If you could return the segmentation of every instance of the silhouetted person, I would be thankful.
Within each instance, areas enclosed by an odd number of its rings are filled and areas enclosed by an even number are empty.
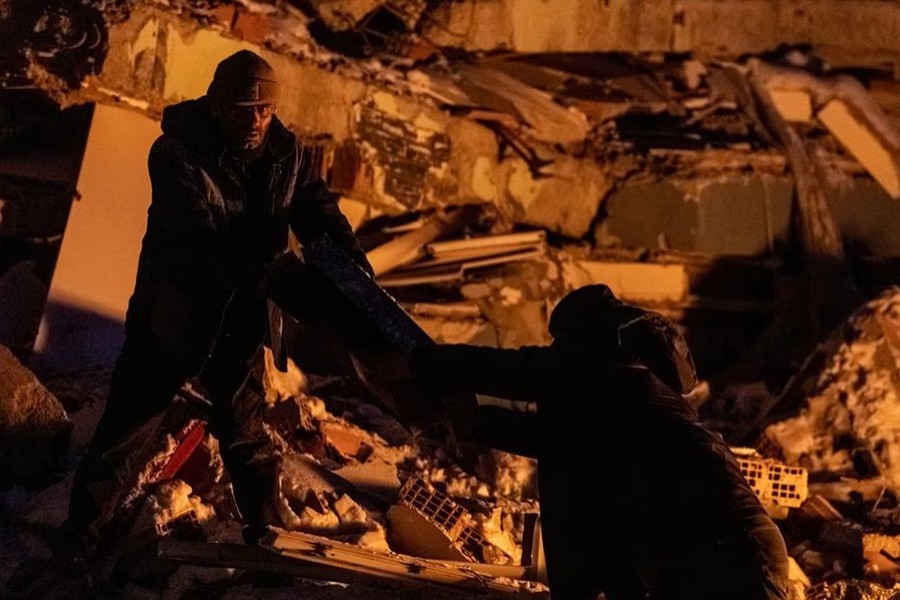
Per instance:
[[[248,362],[262,343],[270,344],[278,355],[281,347],[271,333],[279,330],[282,315],[266,298],[264,280],[275,261],[288,255],[289,229],[301,242],[326,233],[369,274],[372,270],[337,202],[315,170],[310,153],[275,116],[279,88],[271,65],[253,52],[242,50],[220,62],[205,96],[165,108],[162,120],[162,135],[153,143],[148,163],[153,195],[135,285],[126,316],[126,339],[114,369],[108,401],[92,443],[76,474],[67,531],[78,533],[98,516],[98,504],[89,491],[90,483],[110,478],[115,468],[102,457],[137,426],[166,408],[184,382],[196,376],[206,389],[214,406],[211,422],[234,485],[238,503],[254,538],[262,527],[262,506],[270,476],[246,465],[253,448],[234,448],[235,431],[231,413],[231,399],[248,374]]]
[[[551,593],[554,600],[594,600],[601,591],[611,600],[630,599],[727,600],[771,600],[787,598],[787,553],[781,534],[741,474],[739,465],[722,438],[703,427],[684,397],[697,383],[693,362],[685,342],[670,323],[659,315],[620,302],[605,285],[581,287],[561,300],[550,316],[549,329],[553,339],[551,346],[501,349],[463,345],[439,345],[413,350],[409,358],[410,374],[427,386],[471,392],[536,403],[537,414],[516,440],[516,432],[504,431],[495,414],[482,428],[483,439],[497,439],[537,458],[542,527]]]

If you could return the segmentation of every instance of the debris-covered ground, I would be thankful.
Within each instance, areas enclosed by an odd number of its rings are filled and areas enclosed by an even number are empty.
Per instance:
[[[145,216],[144,198],[130,188],[150,141],[128,137],[141,125],[153,130],[164,106],[203,93],[217,60],[249,46],[278,70],[290,101],[279,106],[278,117],[314,151],[383,284],[434,340],[506,347],[545,343],[548,309],[569,290],[605,282],[623,299],[663,312],[683,326],[707,385],[701,412],[741,453],[758,492],[778,518],[792,554],[795,599],[900,599],[900,303],[896,283],[900,213],[900,94],[895,67],[897,3],[857,0],[646,3],[634,11],[609,2],[554,1],[248,0],[0,0],[0,344],[0,399],[0,598],[76,598],[90,593],[84,578],[62,569],[55,559],[73,471],[101,413],[110,378],[109,360],[92,363],[95,339],[120,335],[120,319],[97,316],[112,296],[133,284],[133,263],[110,265],[105,260],[127,254],[126,209]],[[131,439],[121,485],[104,515],[129,546],[98,570],[111,594],[126,598],[467,598],[474,593],[544,597],[531,536],[539,507],[531,460],[485,449],[460,457],[437,440],[413,436],[352,378],[310,372],[273,380],[265,369],[244,406],[279,473],[269,497],[269,523],[278,530],[261,554],[243,545],[228,473],[191,388],[173,413]],[[77,210],[103,202],[80,165],[92,156],[103,184],[124,172],[115,203],[85,219]],[[138,165],[118,165],[108,147],[139,152]],[[52,373],[40,383],[14,356]],[[55,372],[53,360],[86,363],[73,372]],[[429,498],[450,511],[426,515]]]
[[[416,549],[425,557],[520,566],[526,514],[538,514],[533,460],[485,449],[466,473],[441,444],[425,439],[415,439],[398,422],[369,401],[361,401],[356,388],[335,377],[303,377],[292,363],[291,378],[266,379],[266,398],[255,396],[263,411],[261,422],[272,445],[266,450],[278,459],[276,488],[258,492],[270,499],[270,525],[289,531],[305,532],[378,553]],[[157,538],[241,545],[240,519],[215,438],[205,431],[204,421],[188,399],[194,395],[188,387],[170,412],[136,433],[127,444],[128,465],[119,472],[120,483],[99,523],[122,534],[125,550],[107,574],[110,593],[133,597],[154,594],[167,598],[204,597],[214,588],[216,597],[254,597],[233,569],[155,564]],[[47,432],[34,415],[56,407],[56,426],[64,428],[71,413],[71,449],[55,456],[64,471],[47,472],[54,457],[38,458],[36,445],[52,453],[50,434],[32,443],[30,455],[8,463],[30,470],[31,486],[14,488],[4,493],[4,597],[72,597],[87,593],[83,582],[60,582],[51,559],[65,512],[72,471],[102,405],[110,371],[101,369],[50,380],[48,390],[31,378],[32,389],[9,390],[12,399],[32,412],[18,423]],[[308,584],[307,597],[387,597],[407,590],[414,597],[455,597],[452,589],[424,591],[412,581],[383,580],[375,588],[366,580],[364,564],[350,567],[337,585]],[[485,586],[483,578],[462,570],[455,580],[460,588],[541,594],[547,589],[541,582],[504,576]],[[24,379],[30,374],[7,353],[3,371]],[[443,506],[454,504],[459,499],[453,522],[446,521]],[[441,503],[441,512],[428,514],[429,503]],[[4,450],[14,451],[16,440],[4,440]],[[468,541],[456,540],[463,525]],[[436,538],[424,544],[420,536]],[[398,495],[405,482],[406,496]]]
[[[335,376],[302,375],[294,364],[287,375],[260,369],[264,394],[243,393],[247,402],[256,402],[278,467],[277,486],[269,491],[271,535],[262,543],[271,560],[241,553],[240,521],[215,438],[208,434],[189,401],[197,392],[187,387],[166,420],[159,419],[132,442],[114,511],[101,518],[123,528],[123,548],[107,568],[107,591],[128,598],[250,598],[297,594],[312,598],[463,598],[475,593],[544,597],[548,592],[535,569],[530,569],[529,525],[539,510],[532,460],[484,448],[476,460],[465,463],[434,440],[413,437],[351,381]],[[900,361],[896,334],[900,311],[900,290],[894,288],[859,309],[811,358],[787,391],[799,396],[778,398],[755,451],[739,451],[779,477],[748,474],[782,529],[792,556],[794,598],[896,598],[900,593],[900,509],[897,502],[897,410]],[[85,581],[54,569],[53,560],[74,466],[102,404],[110,371],[97,369],[55,378],[42,385],[8,354],[3,355],[4,407],[17,406],[6,427],[32,435],[28,455],[14,456],[17,440],[3,437],[5,466],[16,466],[15,478],[28,483],[4,491],[2,597],[55,598],[88,597]],[[60,446],[58,437],[71,422],[70,445]],[[406,562],[431,556],[410,572]],[[205,542],[214,542],[227,549],[215,554]],[[493,576],[477,570],[492,564]]]

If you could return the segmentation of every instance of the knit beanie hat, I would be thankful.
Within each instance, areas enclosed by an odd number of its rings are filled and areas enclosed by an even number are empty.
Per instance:
[[[243,105],[276,104],[278,97],[278,85],[275,78],[274,70],[269,63],[256,54],[248,50],[241,50],[221,61],[216,68],[213,79],[208,88],[207,95],[212,101],[220,104]]]

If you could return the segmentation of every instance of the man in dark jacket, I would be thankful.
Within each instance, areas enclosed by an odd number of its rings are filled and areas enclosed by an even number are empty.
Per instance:
[[[153,195],[134,288],[126,318],[126,339],[115,367],[106,408],[88,453],[79,465],[70,504],[70,528],[79,529],[97,517],[97,508],[87,489],[90,483],[109,476],[111,467],[103,462],[102,454],[120,443],[128,432],[165,408],[186,380],[197,376],[214,404],[212,421],[243,514],[258,534],[263,483],[232,446],[234,435],[229,403],[248,373],[248,363],[261,343],[278,344],[267,332],[279,330],[281,316],[265,296],[267,272],[276,260],[288,255],[290,231],[301,242],[327,233],[350,257],[371,275],[371,268],[334,196],[314,170],[310,154],[275,116],[278,88],[272,67],[257,55],[245,49],[221,61],[205,96],[165,108],[162,121],[163,134],[152,145],[148,163]]]
[[[722,439],[703,427],[683,397],[697,382],[687,345],[663,317],[619,302],[605,285],[577,289],[562,300],[552,312],[549,329],[554,341],[550,346],[500,349],[458,345],[439,345],[414,349],[409,358],[409,373],[425,385],[481,393],[537,404],[537,420],[528,427],[536,439],[513,441],[512,445],[537,458],[541,516],[551,593],[555,600],[594,600],[601,591],[611,600],[650,598],[654,600],[782,600],[786,598],[787,554],[781,534],[739,471],[739,465]],[[509,433],[499,432],[496,417],[484,437],[511,440]]]

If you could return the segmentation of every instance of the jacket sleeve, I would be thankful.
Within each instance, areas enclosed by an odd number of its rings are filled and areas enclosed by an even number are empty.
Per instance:
[[[458,344],[438,344],[419,347],[411,352],[409,358],[409,372],[424,385],[449,390],[480,393],[522,402],[537,402],[541,398],[543,389],[551,379],[553,358],[549,347],[524,347],[517,349],[501,349]]]
[[[290,227],[301,244],[323,234],[329,235],[340,248],[350,256],[352,260],[373,277],[374,272],[362,248],[349,223],[339,208],[337,195],[330,190],[322,179],[316,178],[296,187],[291,204]]]

